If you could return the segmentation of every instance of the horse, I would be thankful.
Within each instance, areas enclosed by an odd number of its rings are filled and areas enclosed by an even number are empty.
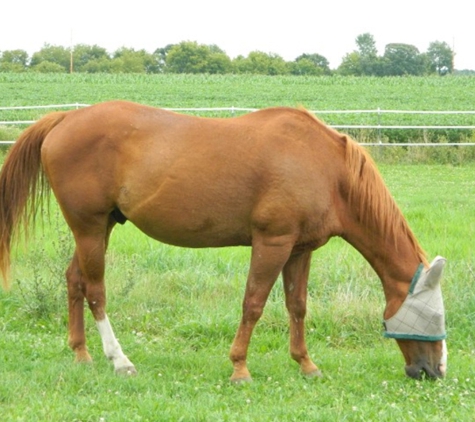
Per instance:
[[[339,236],[356,248],[369,263],[381,280],[386,302],[383,319],[390,321],[409,296],[416,272],[438,284],[444,260],[438,259],[437,269],[432,271],[424,252],[386,186],[369,153],[348,136],[331,128],[303,108],[273,107],[230,118],[216,118],[192,116],[125,101],[110,101],[80,109],[47,114],[23,132],[8,153],[0,174],[0,268],[5,288],[9,287],[10,251],[21,227],[26,231],[34,224],[35,216],[43,210],[43,199],[52,191],[74,238],[76,250],[66,271],[68,306],[68,342],[77,362],[92,361],[86,345],[83,304],[86,299],[100,334],[105,355],[111,360],[117,373],[136,374],[136,368],[123,351],[106,313],[105,280],[105,255],[113,226],[129,221],[148,236],[164,243],[189,248],[229,247],[241,245],[251,247],[250,264],[242,307],[242,315],[229,355],[233,369],[231,381],[243,382],[252,380],[246,361],[252,332],[262,313],[269,294],[278,276],[282,275],[290,328],[290,355],[306,376],[322,376],[321,372],[310,357],[306,346],[304,324],[306,313],[307,289],[312,252],[326,244],[331,237]],[[413,378],[439,378],[445,376],[446,364],[445,336],[426,336],[423,327],[421,336],[394,336],[404,357],[406,374]]]

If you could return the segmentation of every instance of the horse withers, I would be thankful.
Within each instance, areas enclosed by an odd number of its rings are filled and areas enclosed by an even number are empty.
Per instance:
[[[106,313],[104,276],[105,254],[111,232],[116,223],[128,220],[150,237],[169,244],[194,248],[245,245],[253,248],[240,321],[230,354],[234,369],[232,381],[251,380],[246,360],[251,335],[278,275],[282,273],[290,326],[290,353],[305,375],[319,375],[320,371],[309,357],[304,335],[308,278],[312,251],[322,246],[333,236],[340,236],[356,248],[366,259],[381,279],[386,301],[384,319],[389,328],[394,326],[392,318],[409,302],[413,311],[425,303],[410,299],[414,276],[419,271],[425,286],[437,286],[444,260],[438,260],[434,271],[390,194],[369,155],[350,138],[329,128],[304,109],[272,108],[232,118],[204,118],[185,115],[128,102],[114,101],[76,110],[48,114],[24,132],[9,152],[0,174],[0,266],[4,279],[8,281],[11,241],[19,226],[28,227],[42,203],[41,198],[50,187],[74,236],[75,252],[66,274],[69,311],[69,343],[79,361],[91,361],[86,345],[83,310],[85,298],[97,324],[106,356],[111,359],[117,372],[135,373],[135,367],[123,352],[114,334]],[[398,329],[393,333],[406,361],[406,374],[418,379],[423,371],[430,377],[442,377],[445,371],[445,333],[442,319],[438,318],[437,337],[423,331],[419,336],[398,336]]]

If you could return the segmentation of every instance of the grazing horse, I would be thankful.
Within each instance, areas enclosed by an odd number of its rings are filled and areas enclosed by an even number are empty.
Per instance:
[[[421,327],[419,335],[398,334],[394,317],[406,301],[419,277],[432,279],[430,285],[437,285],[444,259],[438,259],[434,272],[369,155],[351,139],[326,126],[306,110],[287,108],[271,108],[232,118],[205,118],[185,115],[123,101],[112,101],[77,110],[50,113],[24,131],[7,156],[0,175],[0,268],[8,287],[11,244],[17,229],[31,225],[46,193],[51,189],[74,236],[75,252],[66,273],[69,311],[69,344],[79,362],[92,361],[86,346],[83,311],[85,298],[96,321],[106,355],[119,373],[136,373],[135,367],[123,352],[107,318],[104,279],[106,249],[113,226],[128,220],[149,236],[162,242],[183,247],[199,248],[244,245],[253,247],[242,310],[242,317],[229,355],[234,368],[231,381],[251,380],[246,361],[251,334],[262,313],[270,291],[279,274],[283,274],[285,302],[290,318],[290,353],[305,375],[321,375],[309,356],[304,336],[308,276],[312,251],[322,246],[333,236],[340,236],[360,252],[381,279],[386,301],[384,316],[404,356],[408,375],[418,379],[424,371],[428,377],[442,377],[445,372],[445,334],[439,314],[439,332],[434,336]],[[420,306],[412,300],[416,313]]]

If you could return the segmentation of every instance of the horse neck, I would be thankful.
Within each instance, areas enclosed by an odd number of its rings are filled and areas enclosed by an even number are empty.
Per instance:
[[[343,208],[344,233],[343,237],[358,250],[367,260],[381,279],[386,297],[387,306],[385,316],[395,313],[407,295],[412,278],[421,262],[427,265],[425,254],[419,245],[402,214],[385,185],[372,159],[364,150],[351,140],[347,140],[346,161],[348,172],[348,182]]]
[[[387,305],[385,312],[385,318],[391,317],[398,309],[408,294],[410,283],[418,267],[422,263],[427,264],[425,259],[411,234],[401,230],[392,234],[377,232],[375,229],[359,222],[355,223],[346,227],[344,238],[361,253],[378,275],[382,283]]]

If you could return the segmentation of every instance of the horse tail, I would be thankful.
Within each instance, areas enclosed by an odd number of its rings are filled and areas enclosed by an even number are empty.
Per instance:
[[[0,173],[0,271],[3,278],[3,285],[6,290],[9,286],[10,254],[12,240],[19,226],[23,226],[25,239],[28,237],[28,227],[34,225],[36,215],[38,210],[42,208],[43,200],[49,190],[49,185],[43,171],[41,160],[41,148],[44,140],[48,133],[65,118],[67,112],[56,112],[47,115],[24,131],[10,150],[6,157]]]

